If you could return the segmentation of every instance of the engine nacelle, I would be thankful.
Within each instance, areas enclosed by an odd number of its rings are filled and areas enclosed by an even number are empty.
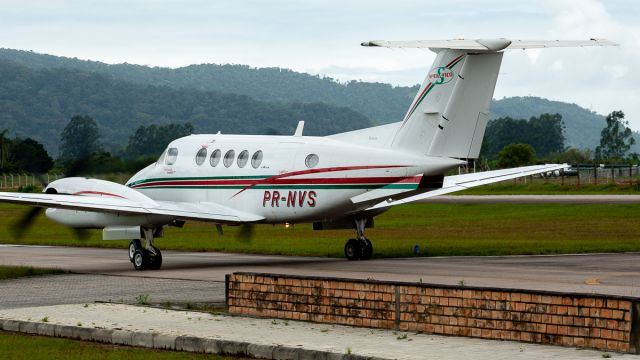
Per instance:
[[[161,226],[172,221],[172,217],[160,215],[132,215],[124,213],[102,213],[86,211],[50,208],[46,212],[46,216],[56,222],[72,228],[95,228],[145,226],[154,227]],[[133,189],[117,183],[102,180],[73,177],[53,181],[43,191],[52,194],[63,194],[80,196],[107,197],[131,200],[145,205],[156,206],[155,201]]]

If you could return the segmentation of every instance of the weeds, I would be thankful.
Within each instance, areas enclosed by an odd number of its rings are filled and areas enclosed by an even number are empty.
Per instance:
[[[141,305],[149,305],[150,303],[150,301],[149,294],[140,294],[136,296],[135,301],[136,299],[136,304]]]

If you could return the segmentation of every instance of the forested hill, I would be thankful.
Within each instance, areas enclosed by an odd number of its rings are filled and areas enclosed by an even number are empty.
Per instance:
[[[100,62],[48,55],[25,51],[9,49],[0,49],[0,59],[10,60],[34,69],[66,68],[102,74],[111,78],[147,85],[166,86],[176,89],[190,89],[240,94],[259,100],[271,102],[323,102],[343,107],[348,107],[367,116],[376,123],[385,123],[398,121],[407,109],[417,90],[417,87],[393,87],[388,84],[352,81],[344,84],[329,78],[324,78],[280,68],[254,68],[244,65],[222,65],[210,64],[192,65],[175,69],[127,64],[110,65]],[[422,80],[416,78],[416,83]]]
[[[0,128],[23,137],[31,137],[43,143],[49,152],[56,156],[61,131],[74,114],[88,114],[97,121],[105,144],[108,149],[115,150],[124,146],[130,134],[141,125],[191,122],[198,132],[212,132],[258,134],[273,133],[292,134],[298,121],[305,120],[305,135],[324,135],[371,126],[371,122],[367,117],[348,108],[342,108],[322,103],[270,103],[259,101],[243,95],[188,89],[175,89],[168,87],[145,85],[113,79],[99,74],[62,68],[36,69],[0,59]]]
[[[79,113],[93,116],[104,130],[106,143],[123,146],[132,129],[140,125],[161,124],[172,122],[193,122],[197,132],[212,131],[258,133],[290,133],[300,118],[309,121],[305,133],[318,135],[340,132],[380,123],[399,121],[404,115],[418,87],[393,87],[387,84],[358,82],[340,83],[330,79],[279,68],[253,68],[242,65],[195,65],[174,69],[125,64],[114,65],[10,49],[0,49],[1,72],[0,95],[0,130],[6,128],[23,136],[34,136],[55,154],[60,131],[72,115]],[[604,117],[577,105],[533,97],[515,97],[494,101],[491,110],[493,119],[507,116],[516,119],[527,119],[545,113],[561,113],[565,126],[566,146],[593,149],[598,145],[601,130],[605,125]],[[640,153],[640,138],[636,133],[637,144],[632,150]]]
[[[604,116],[598,114],[578,106],[578,105],[549,100],[536,97],[512,97],[493,101],[491,109],[491,118],[510,117],[516,119],[528,119],[532,117],[538,116],[543,113],[557,113],[561,114],[564,122],[567,139],[566,144],[572,147],[593,149],[599,143],[600,133],[605,124]]]
[[[574,104],[550,100],[537,97],[511,97],[498,100],[494,100],[491,107],[491,118],[510,117],[516,119],[528,119],[532,117],[536,117],[544,113],[559,113],[562,117],[565,128],[565,146],[583,149],[589,149],[593,150],[599,143],[600,139],[600,133],[606,124],[604,116]],[[637,143],[631,149],[632,152],[640,152],[640,135],[637,131],[633,133]]]

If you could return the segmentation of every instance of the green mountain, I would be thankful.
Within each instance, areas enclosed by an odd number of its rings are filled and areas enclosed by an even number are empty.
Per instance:
[[[599,144],[601,131],[606,126],[605,117],[590,110],[586,109],[574,104],[534,97],[511,97],[493,101],[491,108],[491,118],[510,117],[516,119],[529,119],[544,113],[559,113],[562,117],[565,128],[565,146],[582,149],[589,149],[593,150]],[[640,133],[634,131],[634,137],[637,143],[631,149],[632,152],[640,152]]]
[[[511,97],[498,100],[494,100],[491,107],[491,118],[510,117],[516,119],[528,119],[532,117],[538,116],[543,113],[559,113],[562,117],[565,128],[566,140],[564,145],[577,148],[588,148],[593,149],[599,143],[601,130],[606,124],[603,116],[574,104],[548,100],[536,97]]]
[[[55,154],[60,131],[74,113],[89,114],[97,120],[105,136],[105,142],[113,148],[124,147],[128,136],[137,126],[191,121],[198,132],[219,131],[237,133],[291,133],[299,119],[307,120],[306,134],[322,135],[401,120],[418,87],[394,87],[388,84],[357,82],[340,83],[335,80],[279,68],[252,68],[248,66],[204,64],[174,69],[126,64],[111,65],[103,63],[9,49],[0,49],[0,126],[23,136],[34,136]],[[527,119],[545,113],[559,113],[564,117],[566,146],[593,149],[599,143],[600,132],[605,124],[603,116],[576,105],[534,97],[513,97],[493,101],[491,118],[506,117]],[[640,152],[640,144],[632,150]]]
[[[342,84],[330,78],[315,76],[281,68],[254,68],[244,65],[224,65],[208,64],[192,65],[175,69],[125,64],[111,65],[94,61],[86,61],[73,58],[61,57],[11,49],[0,49],[0,59],[13,61],[34,69],[64,68],[101,74],[115,80],[121,80],[141,84],[168,87],[175,89],[192,89],[204,91],[214,91],[246,95],[257,100],[272,102],[322,102],[340,107],[348,107],[365,115],[377,123],[387,123],[399,120],[406,110],[418,87],[394,87],[388,84],[352,81]]]
[[[63,68],[35,69],[0,59],[0,128],[23,137],[31,137],[43,143],[50,153],[56,155],[61,132],[73,114],[88,114],[98,122],[105,146],[113,151],[126,145],[129,136],[140,125],[192,122],[197,132],[213,132],[257,134],[271,133],[292,134],[299,120],[305,120],[305,135],[324,135],[371,126],[370,119],[350,109],[318,102],[312,103],[267,103],[242,95],[190,89],[174,89],[169,87],[145,85],[113,79],[100,74]]]

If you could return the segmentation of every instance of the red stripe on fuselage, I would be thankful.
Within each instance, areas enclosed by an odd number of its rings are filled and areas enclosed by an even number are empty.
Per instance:
[[[125,197],[118,195],[104,192],[96,191],[81,191],[71,194],[74,195],[94,195],[109,196],[114,197],[121,198],[125,199]]]
[[[348,178],[315,178],[293,179],[276,179],[267,183],[273,185],[314,184],[363,184],[372,183],[377,184],[404,183],[419,182],[421,177],[370,177]],[[167,181],[156,182],[137,185],[134,188],[141,188],[151,186],[160,186],[158,185],[171,186],[188,185],[195,186],[218,185],[222,186],[227,185],[241,185],[252,186],[265,184],[265,182],[258,180],[244,179],[246,180],[189,180]]]

